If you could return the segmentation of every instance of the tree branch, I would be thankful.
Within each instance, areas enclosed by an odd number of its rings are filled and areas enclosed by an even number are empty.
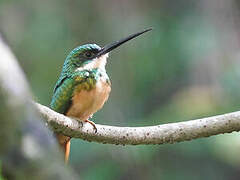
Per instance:
[[[52,110],[47,107],[40,104],[36,104],[39,111],[42,115],[46,121],[54,131],[63,133],[65,135],[75,138],[80,138],[84,140],[110,144],[134,145],[153,144],[160,144],[173,143],[191,140],[199,138],[212,136],[225,133],[229,133],[240,130],[240,111],[235,112],[216,116],[183,122],[152,126],[140,127],[121,127],[101,125],[96,124],[97,129],[97,133],[94,133],[93,127],[87,123],[78,122],[77,120],[67,117]]]
[[[49,179],[53,180],[68,179],[79,179],[71,169],[65,166],[64,167],[62,154],[59,149],[52,134],[44,125],[43,121],[30,102],[32,98],[30,90],[24,74],[12,52],[4,42],[0,33],[0,115],[1,119],[0,134],[0,155],[1,169],[0,180],[3,173],[5,179]]]

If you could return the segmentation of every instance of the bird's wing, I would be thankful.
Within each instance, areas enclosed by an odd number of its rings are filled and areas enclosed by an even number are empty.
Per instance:
[[[86,72],[84,71],[79,71],[81,72],[77,72],[71,75],[61,76],[57,82],[57,83],[54,89],[54,93],[50,106],[52,109],[58,112],[63,114],[67,113],[68,110],[71,105],[72,101],[72,99],[75,87],[80,84],[86,84],[83,82],[87,81],[87,80],[89,76],[86,76]]]
[[[54,94],[52,98],[52,100],[50,106],[52,109],[60,113],[65,114],[70,106],[71,104],[72,95],[74,87],[74,81],[71,77],[67,77],[63,79],[62,79],[60,84],[57,84],[54,90]]]
[[[69,77],[65,72],[63,75],[62,73],[56,84],[54,88],[54,94],[58,88],[58,87],[62,86],[61,85],[64,81],[66,79]]]

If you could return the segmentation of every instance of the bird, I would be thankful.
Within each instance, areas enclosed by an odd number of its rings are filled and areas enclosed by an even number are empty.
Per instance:
[[[101,109],[108,98],[111,90],[111,83],[105,68],[109,52],[121,45],[134,38],[153,29],[149,28],[144,30],[130,35],[118,41],[109,44],[101,48],[101,47],[96,44],[87,44],[79,46],[74,49],[69,53],[64,62],[61,74],[55,85],[53,94],[52,99],[50,104],[50,108],[55,111],[62,114],[75,119],[83,123],[90,123],[92,126],[95,133],[97,133],[97,129],[95,123],[92,121],[90,119],[94,113]],[[69,158],[70,150],[70,143],[71,137],[66,136],[60,133],[55,133],[56,138],[60,148],[64,154],[64,160],[66,164]]]

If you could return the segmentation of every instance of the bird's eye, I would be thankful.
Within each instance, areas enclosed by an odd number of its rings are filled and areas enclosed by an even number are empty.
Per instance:
[[[88,51],[83,54],[86,58],[89,58],[93,57],[94,54],[92,52]]]

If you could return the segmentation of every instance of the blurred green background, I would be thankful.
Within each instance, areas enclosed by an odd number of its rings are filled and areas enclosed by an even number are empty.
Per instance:
[[[148,27],[153,27],[154,30],[122,46],[111,53],[108,60],[107,71],[112,82],[112,91],[109,99],[102,110],[95,114],[93,120],[97,123],[122,126],[138,126],[159,124],[194,119],[239,110],[240,92],[239,94],[240,82],[240,2],[236,0],[203,0],[199,1],[191,0],[153,0],[149,1],[139,0],[123,1],[114,0],[96,1],[62,0],[41,1],[33,0],[0,0],[0,30],[13,50],[26,74],[31,86],[35,99],[45,105],[49,105],[54,87],[66,56],[74,47],[87,43],[96,43],[101,46]],[[191,180],[210,179],[227,180],[240,179],[240,139],[238,132],[171,145],[124,146],[108,145],[87,142],[77,139],[72,141],[70,164],[83,180],[97,179],[102,180],[114,179],[118,180],[125,179],[168,179]]]

